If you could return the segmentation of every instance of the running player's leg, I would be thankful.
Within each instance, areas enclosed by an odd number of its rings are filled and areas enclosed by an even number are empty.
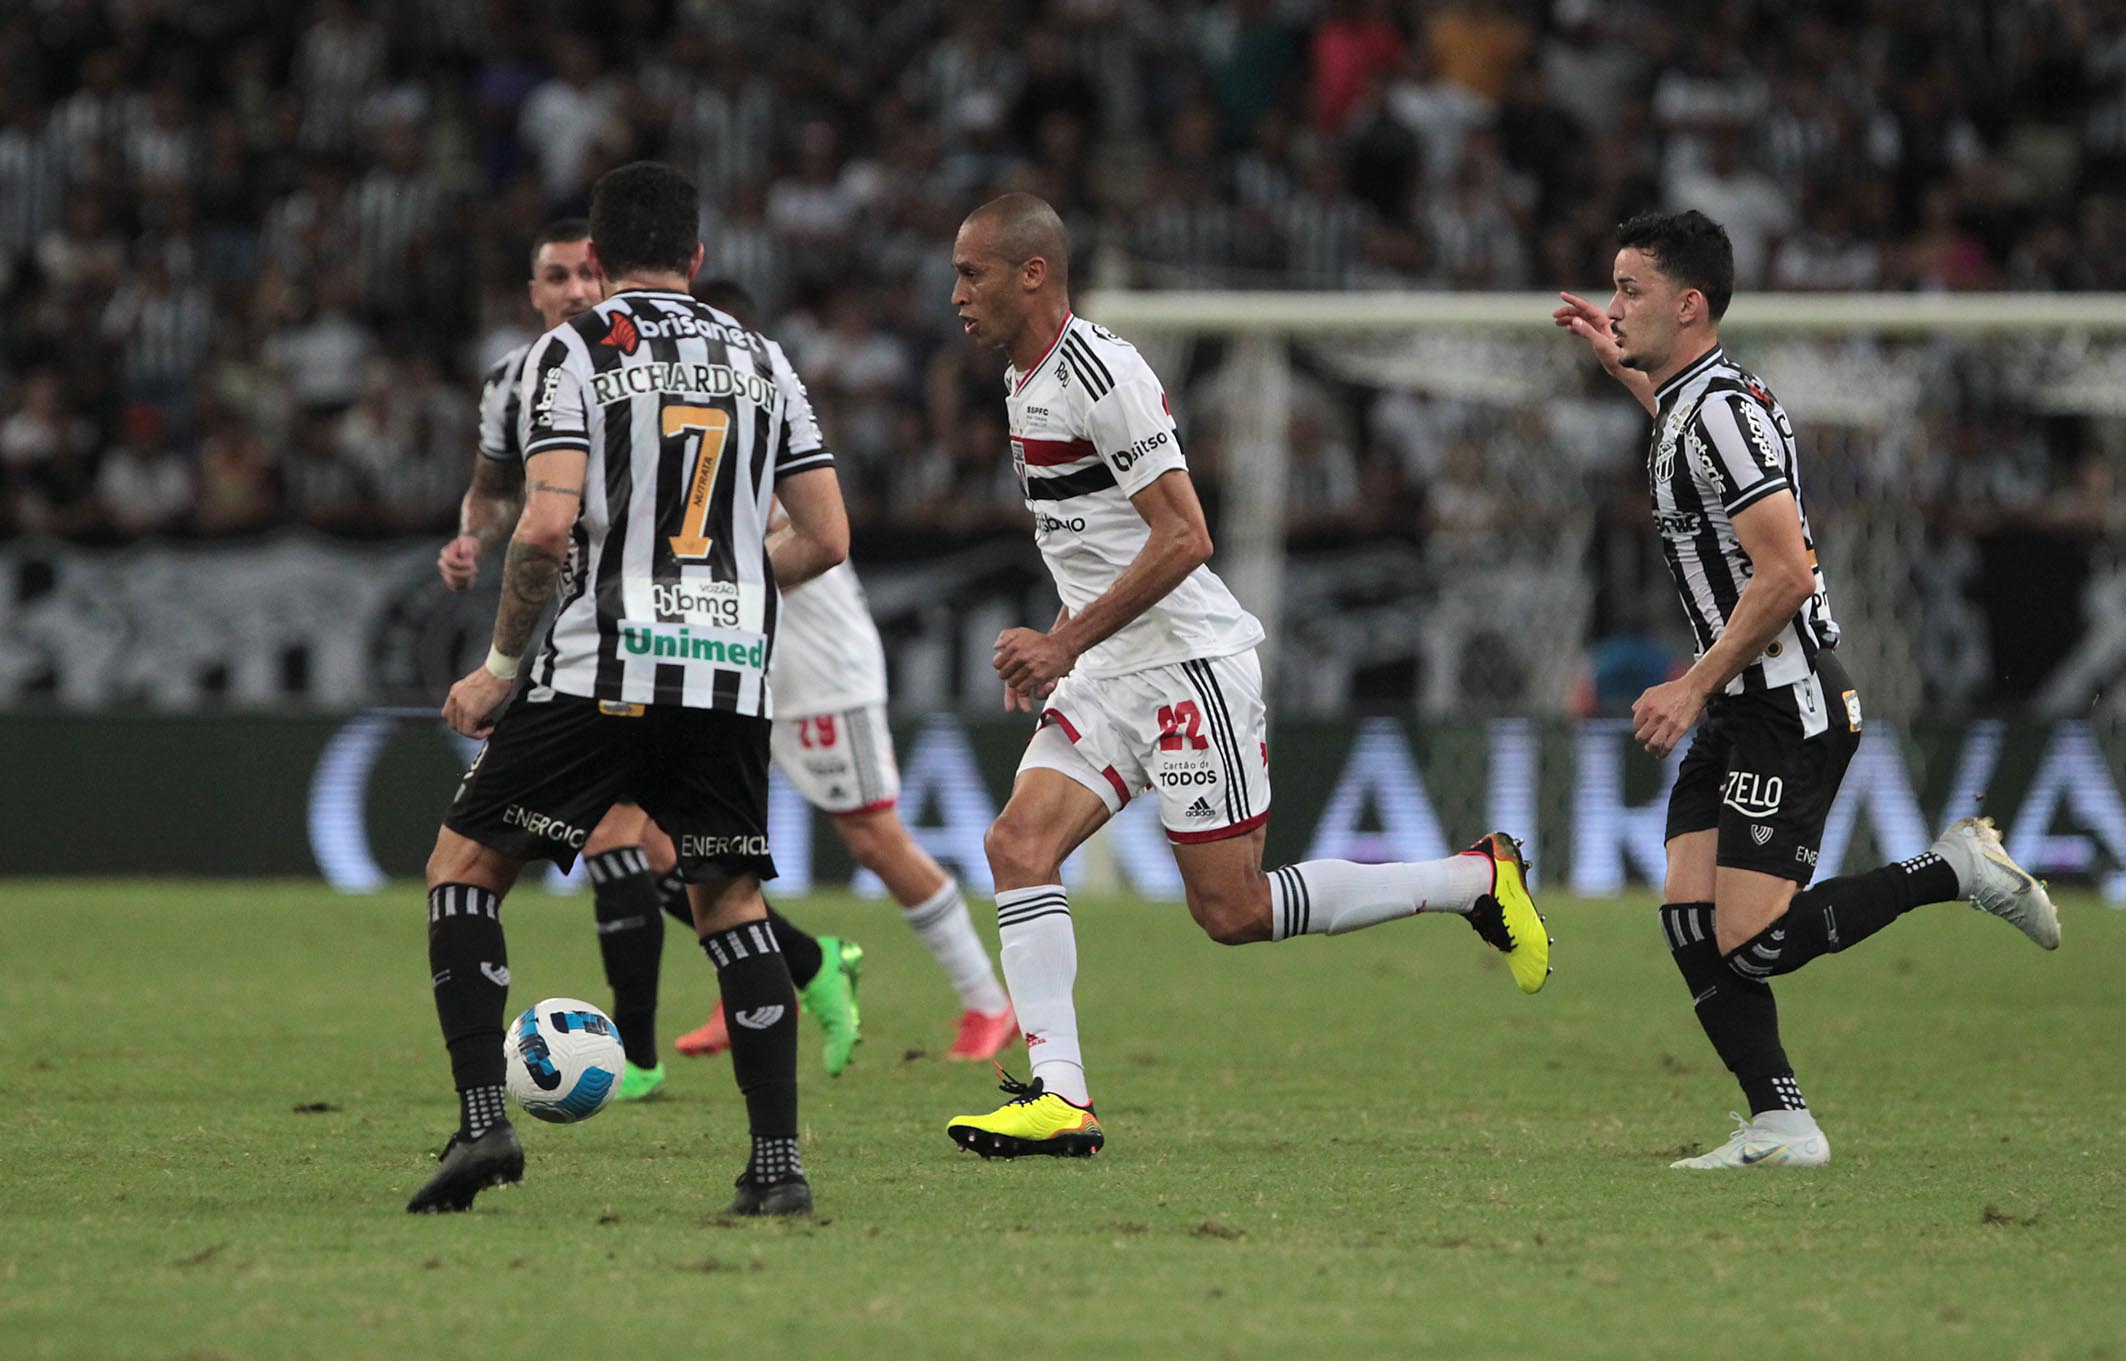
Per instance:
[[[1008,802],[984,839],[995,887],[1002,964],[1011,1003],[1026,1041],[1031,1072],[1026,1084],[1007,1079],[1003,1087],[1013,1099],[989,1114],[959,1116],[948,1124],[948,1133],[959,1145],[988,1157],[1036,1154],[1082,1156],[1096,1152],[1105,1142],[1092,1107],[1078,1035],[1074,998],[1077,953],[1067,895],[1061,881],[1061,863],[1120,807],[1121,777],[1095,769],[1054,726],[1043,726],[1030,743]]]
[[[428,896],[428,950],[434,1000],[460,1106],[460,1121],[435,1175],[410,1199],[408,1210],[418,1212],[467,1210],[480,1189],[521,1180],[524,1159],[506,1113],[504,1043],[509,975],[507,949],[500,917],[501,902],[521,868],[522,862],[445,827],[440,829],[426,869]]]
[[[1229,944],[1282,940],[1309,934],[1335,935],[1432,911],[1466,916],[1486,940],[1506,954],[1517,983],[1528,993],[1540,989],[1547,976],[1549,939],[1526,888],[1517,845],[1502,832],[1489,835],[1465,852],[1431,861],[1366,865],[1337,860],[1307,861],[1262,872],[1261,855],[1271,796],[1259,666],[1253,652],[1153,669],[1141,674],[1162,688],[1146,758],[1194,918],[1214,940]]]
[[[1818,695],[1810,701],[1828,718],[1825,732],[1783,745],[1784,761],[1752,779],[1749,789],[1751,839],[1722,834],[1718,946],[1731,968],[1744,977],[1765,979],[1794,971],[1821,955],[1848,950],[1919,906],[1963,900],[2009,921],[2046,949],[2057,948],[2057,916],[2043,886],[2009,858],[1990,822],[1970,817],[1952,825],[1928,851],[1910,859],[1801,888],[1812,872],[1829,803],[1860,736],[1858,693],[1833,653],[1819,657]],[[1793,881],[1783,894],[1770,887],[1752,893],[1745,880]]]
[[[407,1205],[414,1212],[467,1210],[480,1189],[521,1179],[524,1155],[503,1109],[503,1039],[509,974],[500,903],[524,862],[544,858],[568,868],[628,776],[627,758],[612,745],[615,720],[600,715],[595,704],[563,696],[537,705],[519,699],[506,709],[458,788],[427,867],[429,957],[438,1017],[459,1095],[462,1121],[438,1169]]]
[[[602,962],[613,997],[612,1015],[626,1050],[626,1070],[617,1097],[624,1102],[654,1097],[666,1080],[656,1051],[655,1024],[665,922],[655,870],[645,845],[652,824],[634,803],[617,803],[605,814],[584,845],[584,862],[593,886],[597,930]]]
[[[744,1214],[808,1213],[812,1203],[797,1150],[796,992],[774,934],[768,929],[760,883],[776,874],[767,836],[768,720],[718,710],[653,707],[635,739],[643,757],[634,787],[645,810],[674,841],[680,870],[689,884],[696,933],[715,968],[731,1028],[733,1074],[747,1103],[752,1150],[729,1211]]]

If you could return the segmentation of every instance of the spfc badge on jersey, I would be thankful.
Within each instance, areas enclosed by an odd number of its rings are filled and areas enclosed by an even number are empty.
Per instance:
[[[1025,449],[1022,440],[1014,438],[1009,441],[1011,450],[1014,473],[1021,491],[1022,498],[1026,496],[1028,490]]]

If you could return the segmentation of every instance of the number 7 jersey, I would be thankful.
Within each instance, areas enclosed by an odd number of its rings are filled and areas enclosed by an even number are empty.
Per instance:
[[[679,705],[772,717],[767,679],[780,602],[765,547],[770,501],[779,478],[833,464],[819,441],[794,438],[791,395],[803,390],[787,363],[760,335],[684,293],[627,289],[535,341],[520,379],[528,482],[537,480],[539,454],[571,448],[587,453],[583,501],[573,529],[555,615],[532,668],[528,698],[536,702],[561,693],[619,703]]]
[[[1069,314],[1044,357],[1024,372],[1006,370],[1007,404],[1011,454],[1041,552],[1064,605],[1076,614],[1111,587],[1149,541],[1149,527],[1130,499],[1162,475],[1186,468],[1179,435],[1161,383],[1136,349],[1108,330]],[[1251,649],[1265,637],[1261,626],[1207,566],[1198,566],[1168,594],[1079,658],[1073,673],[1098,679],[1189,660],[1228,656]]]

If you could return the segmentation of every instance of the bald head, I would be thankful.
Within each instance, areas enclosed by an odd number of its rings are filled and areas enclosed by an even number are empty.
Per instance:
[[[1010,193],[983,204],[964,220],[953,245],[953,262],[956,278],[953,303],[967,335],[979,343],[1007,352],[1016,366],[1035,363],[1054,340],[1069,313],[1067,270],[1068,233],[1050,204],[1031,194]]]
[[[1046,262],[1047,276],[1057,288],[1067,289],[1069,241],[1067,229],[1053,207],[1039,196],[1014,191],[991,200],[970,213],[962,230],[980,225],[988,230],[990,247],[1015,271],[1035,258]]]

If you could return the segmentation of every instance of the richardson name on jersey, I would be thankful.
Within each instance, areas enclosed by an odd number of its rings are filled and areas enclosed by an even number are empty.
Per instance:
[[[639,396],[664,394],[708,398],[741,397],[770,413],[780,412],[781,394],[771,375],[733,369],[727,365],[702,362],[653,361],[643,364],[599,372],[591,378],[592,399],[601,406]]]

